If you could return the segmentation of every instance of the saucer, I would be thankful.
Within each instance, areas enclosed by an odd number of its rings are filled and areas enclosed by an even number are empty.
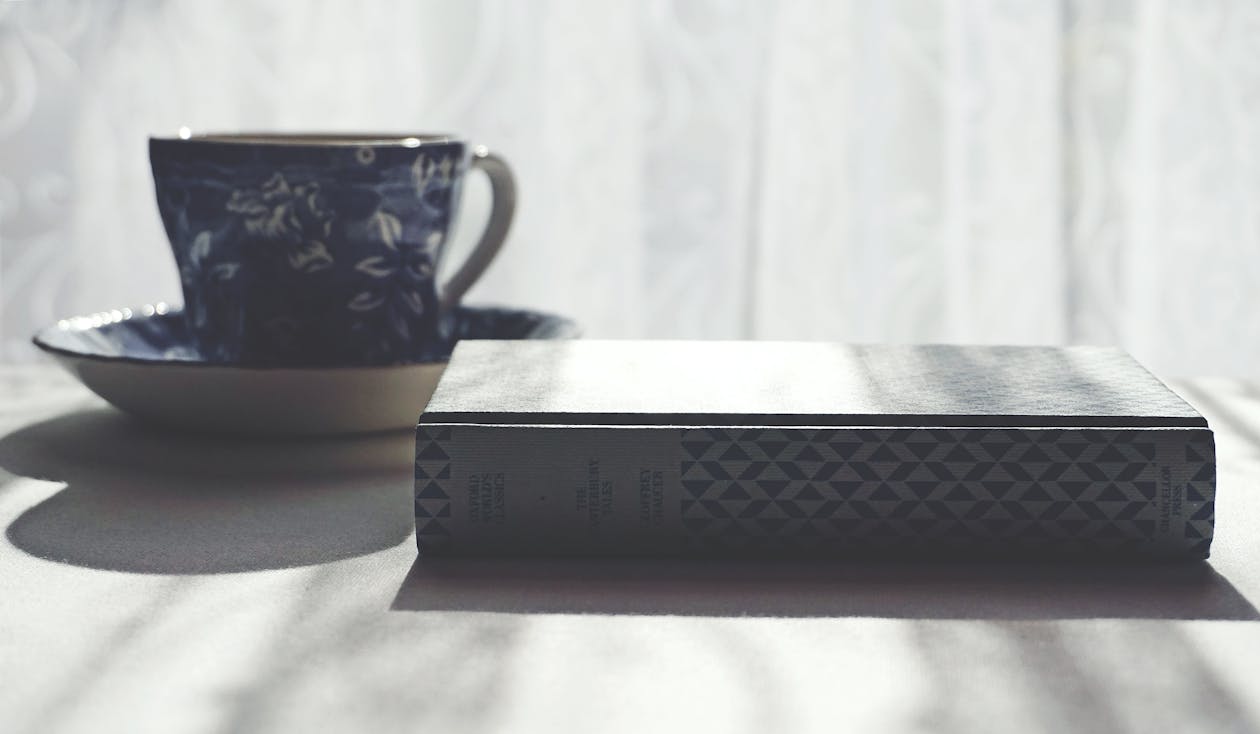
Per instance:
[[[297,435],[329,435],[414,428],[444,369],[451,350],[459,339],[548,339],[577,337],[577,324],[564,317],[521,309],[461,306],[455,309],[449,342],[435,346],[431,360],[401,365],[364,367],[272,368],[241,367],[207,361],[193,344],[180,309],[156,303],[137,310],[123,309],[63,320],[38,332],[32,341],[91,390],[115,406],[142,419],[191,430],[240,434]]]

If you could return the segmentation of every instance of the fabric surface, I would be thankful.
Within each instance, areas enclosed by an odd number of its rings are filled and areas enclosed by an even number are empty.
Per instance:
[[[1218,532],[1211,564],[1163,567],[1074,567],[1023,565],[702,565],[685,563],[493,561],[417,565],[411,524],[410,435],[347,440],[244,442],[155,431],[114,413],[57,372],[10,367],[0,372],[0,676],[0,719],[6,732],[531,731],[1097,731],[1260,731],[1260,501],[1251,489],[1260,479],[1260,388],[1238,381],[1198,380],[1175,385],[1216,428],[1220,461]]]
[[[1164,374],[1253,374],[1260,352],[1258,232],[1260,77],[1254,43],[1260,6],[1247,0],[1183,3],[1131,0],[835,1],[831,0],[590,2],[586,0],[423,2],[231,2],[0,2],[0,348],[5,359],[30,359],[29,333],[67,315],[179,298],[177,278],[157,219],[144,136],[178,130],[453,130],[502,152],[516,168],[521,190],[519,217],[504,253],[471,295],[473,301],[541,307],[576,317],[592,336],[814,338],[853,341],[1119,344]],[[472,181],[455,250],[467,249],[487,211],[485,181]]]

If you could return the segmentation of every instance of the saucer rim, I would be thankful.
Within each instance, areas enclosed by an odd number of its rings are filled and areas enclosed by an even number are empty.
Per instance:
[[[123,355],[105,355],[57,347],[46,340],[49,334],[72,330],[80,332],[96,331],[107,324],[103,324],[77,329],[60,324],[81,318],[91,318],[100,314],[121,313],[121,317],[113,319],[108,323],[134,322],[174,316],[181,312],[183,307],[157,302],[138,307],[71,316],[37,330],[31,337],[31,343],[37,348],[53,357],[92,361],[110,364],[130,364],[142,366],[177,367],[187,369],[269,372],[285,371],[316,372],[347,370],[376,371],[389,371],[412,368],[425,365],[446,365],[449,361],[449,354],[441,359],[408,361],[383,365],[329,365],[311,366],[289,365],[264,365],[207,361],[203,359],[149,359]],[[535,314],[544,318],[547,325],[558,331],[560,335],[546,338],[564,339],[580,337],[581,328],[572,318],[537,309],[486,304],[461,304],[456,307],[479,311],[496,310]]]

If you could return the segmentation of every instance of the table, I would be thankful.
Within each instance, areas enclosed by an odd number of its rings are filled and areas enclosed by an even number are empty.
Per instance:
[[[1007,565],[698,565],[685,563],[512,561],[417,565],[410,509],[411,437],[407,434],[338,441],[238,441],[172,434],[135,424],[48,367],[0,369],[0,716],[0,732],[523,731],[917,732],[922,731],[1260,731],[1260,456],[1260,387],[1225,379],[1199,379],[1175,384],[1218,431],[1218,537],[1210,564],[1158,568]]]

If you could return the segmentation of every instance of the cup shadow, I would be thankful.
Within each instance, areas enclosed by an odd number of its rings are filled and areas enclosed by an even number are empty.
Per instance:
[[[175,432],[142,424],[117,411],[102,409],[67,414],[0,437],[0,467],[17,475],[66,483],[65,488],[21,514],[5,531],[11,544],[35,557],[91,568],[156,574],[209,574],[306,566],[359,556],[397,545],[411,535],[413,437],[407,432],[340,439],[244,440]]]
[[[902,619],[1025,620],[1120,618],[1192,620],[1260,620],[1260,612],[1206,562],[1167,565],[1131,564],[845,562],[801,563],[696,560],[417,559],[400,588],[391,608],[401,611],[477,611],[481,612],[746,617],[868,617]]]

